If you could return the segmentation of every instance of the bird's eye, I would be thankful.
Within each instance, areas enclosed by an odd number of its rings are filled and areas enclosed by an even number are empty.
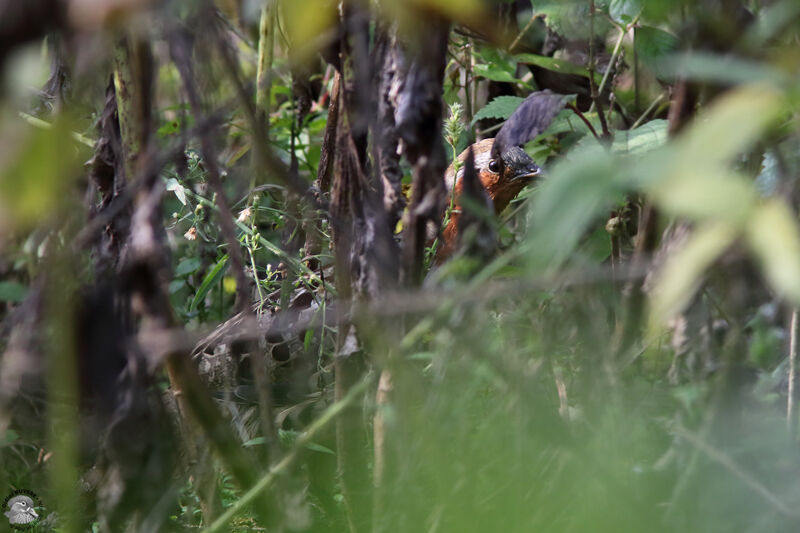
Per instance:
[[[488,167],[490,171],[495,173],[499,172],[500,168],[500,164],[498,160],[497,159],[493,159],[489,161]]]

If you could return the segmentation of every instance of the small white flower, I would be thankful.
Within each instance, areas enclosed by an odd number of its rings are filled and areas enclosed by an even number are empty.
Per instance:
[[[237,218],[238,223],[239,222],[244,222],[251,217],[252,213],[251,208],[247,207],[240,212]]]

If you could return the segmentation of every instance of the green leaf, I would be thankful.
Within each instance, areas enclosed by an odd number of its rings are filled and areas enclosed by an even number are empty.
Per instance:
[[[609,14],[612,19],[622,24],[629,24],[642,12],[642,4],[640,0],[612,0],[609,4]]]
[[[800,4],[795,0],[783,0],[760,6],[756,17],[755,24],[750,25],[745,37],[746,49],[753,50],[758,49],[765,44],[771,39],[778,39],[780,32],[785,30],[787,21],[794,21],[800,14]]]
[[[783,101],[779,93],[768,85],[753,84],[730,91],[716,100],[710,109],[695,120],[686,134],[681,137],[679,143],[680,153],[676,154],[680,160],[686,160],[692,166],[700,165],[706,168],[721,164],[729,164],[740,154],[754,143],[769,124],[773,122],[782,111]]]
[[[4,212],[4,217],[15,225],[25,227],[36,223],[43,218],[54,215],[56,210],[62,206],[67,198],[71,198],[71,191],[75,178],[81,173],[75,171],[80,168],[79,157],[84,157],[85,153],[76,150],[67,140],[70,136],[73,124],[68,118],[60,117],[55,120],[49,129],[32,129],[21,123],[15,136],[8,136],[3,140],[4,145],[0,154],[3,165],[0,169],[0,212]]]
[[[517,108],[524,100],[524,98],[513,96],[498,96],[478,111],[473,118],[473,124],[479,120],[487,118],[492,118],[507,119]]]
[[[193,257],[189,257],[184,259],[180,262],[176,268],[174,273],[175,277],[180,277],[185,276],[194,272],[198,270],[202,266],[202,262],[199,258]]]
[[[631,155],[644,153],[660,147],[666,143],[667,137],[667,130],[668,124],[666,120],[657,119],[649,122],[632,130],[619,130],[615,132],[612,151],[618,153],[626,153]]]
[[[679,76],[701,81],[707,81],[730,84],[751,84],[756,81],[777,86],[785,85],[792,82],[791,78],[784,73],[761,62],[756,62],[730,56],[725,56],[704,52],[693,52],[684,54],[672,55],[663,57],[659,67],[662,75],[671,77]]]
[[[563,59],[559,59],[527,53],[512,56],[513,59],[522,63],[535,65],[549,70],[565,74],[573,74],[588,77],[588,70],[582,66]],[[602,80],[602,75],[595,75],[598,83]]]
[[[249,447],[257,445],[261,445],[265,444],[266,440],[263,436],[259,436],[261,437],[256,437],[249,440],[243,443],[244,448],[245,447]]]
[[[28,288],[16,282],[6,281],[0,281],[0,301],[11,302],[20,302],[24,300],[28,292]]]
[[[778,293],[788,298],[796,305],[800,304],[800,235],[795,218],[787,206],[776,198],[756,207],[747,226],[745,235],[751,248],[760,261],[767,279]]]
[[[203,300],[209,291],[224,273],[227,269],[228,263],[228,256],[227,254],[222,257],[208,273],[202,282],[189,307],[190,312],[195,309],[199,302]]]
[[[168,288],[168,292],[172,295],[176,293],[182,289],[186,286],[186,281],[182,279],[177,279],[169,283]]]
[[[724,220],[732,226],[740,226],[746,220],[755,204],[756,196],[751,182],[742,176],[720,169],[713,173],[705,173],[699,168],[695,171],[677,172],[649,189],[650,194],[667,215],[688,218],[695,220]]]
[[[688,129],[670,147],[655,152],[641,162],[634,174],[642,187],[653,195],[653,199],[670,215],[688,217],[697,220],[723,220],[741,229],[750,216],[758,198],[752,180],[733,172],[730,168],[739,155],[751,146],[782,110],[782,100],[776,91],[764,85],[752,85],[738,88],[719,98],[709,110],[698,117]]]
[[[311,442],[306,443],[304,447],[310,450],[328,454],[336,456],[335,452],[331,449],[322,445]]]
[[[533,200],[531,208],[531,224],[528,241],[525,245],[532,268],[536,270],[556,269],[570,255],[580,241],[590,223],[620,199],[621,193],[625,191],[625,175],[620,173],[618,160],[597,144],[573,149],[569,159],[554,167],[548,178],[541,183]]]
[[[576,40],[588,39],[593,32],[595,36],[602,35],[611,28],[611,23],[601,16],[595,16],[594,27],[592,28],[590,12],[590,4],[584,0],[534,0],[531,5],[536,12],[545,15],[544,20],[549,28],[560,35]]]
[[[474,71],[476,76],[484,78],[492,81],[514,83],[520,83],[520,80],[507,71],[490,65],[480,64],[475,65]]]
[[[568,132],[577,132],[581,134],[590,134],[590,130],[582,120],[571,109],[565,109],[560,111],[549,127],[536,138],[539,139],[558,134]],[[594,113],[584,113],[584,116],[598,132],[601,128],[598,115],[595,111]],[[576,95],[571,95],[565,98],[575,99]]]
[[[645,66],[653,72],[658,77],[663,79],[670,76],[670,71],[664,67],[666,59],[671,56],[678,47],[679,42],[676,36],[661,29],[649,26],[639,26],[635,28],[634,44],[634,48],[639,58]]]
[[[279,429],[278,431],[280,443],[286,446],[293,446],[300,435],[300,432],[293,430],[289,430]],[[303,447],[310,450],[332,455],[336,455],[334,451],[324,446],[311,442],[306,442]]]
[[[657,275],[651,295],[650,327],[663,325],[677,314],[691,299],[700,283],[703,274],[731,244],[736,237],[736,233],[730,226],[720,223],[713,223],[696,229],[681,249],[671,255]]]
[[[7,429],[4,436],[0,441],[0,446],[4,446],[14,442],[19,438],[18,433],[11,429]]]

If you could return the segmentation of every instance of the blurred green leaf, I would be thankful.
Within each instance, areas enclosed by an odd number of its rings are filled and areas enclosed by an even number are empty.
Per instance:
[[[308,0],[301,2],[290,0],[280,0],[280,12],[290,41],[299,57],[306,58],[312,54],[325,43],[322,39],[336,25],[337,17],[336,3],[329,0]]]
[[[294,445],[300,435],[300,432],[293,430],[278,429],[280,443],[288,447]],[[303,447],[310,450],[332,455],[336,455],[334,451],[324,446],[311,442],[306,442]],[[257,444],[263,443],[263,440]]]
[[[173,295],[186,286],[186,281],[182,279],[178,279],[170,282],[168,286],[168,290],[169,294]]]
[[[761,263],[768,281],[779,294],[789,299],[796,305],[800,304],[800,233],[797,226],[796,219],[786,205],[777,199],[767,201],[755,209],[746,228],[747,241]]]
[[[768,40],[776,38],[780,32],[786,29],[787,23],[796,20],[800,13],[800,3],[795,0],[785,0],[768,3],[770,4],[761,5],[758,11],[756,21],[748,29],[744,39],[747,44],[749,49],[754,49],[765,44]]]
[[[640,61],[658,77],[662,79],[670,75],[670,71],[664,67],[665,60],[678,48],[678,41],[677,37],[670,33],[658,28],[644,25],[640,25],[635,28],[634,45],[635,51]]]
[[[544,19],[548,27],[557,34],[576,40],[588,39],[593,29],[596,36],[605,34],[612,26],[608,20],[601,16],[595,17],[594,29],[590,23],[590,4],[584,0],[533,0],[532,4],[534,11],[545,15]],[[604,2],[598,2],[600,6]]]
[[[623,24],[629,24],[642,12],[642,5],[640,0],[611,0],[609,4],[609,16],[617,22]]]
[[[686,132],[676,139],[674,144],[654,153],[643,160],[635,175],[664,210],[671,215],[688,217],[696,220],[723,219],[734,225],[740,225],[746,220],[757,198],[752,181],[729,170],[735,158],[751,146],[782,110],[782,100],[776,91],[764,85],[749,85],[733,90],[719,98],[709,110],[697,117]]]
[[[28,226],[55,212],[69,195],[74,180],[79,174],[79,157],[87,156],[89,152],[81,154],[73,143],[69,141],[72,131],[72,122],[65,117],[59,117],[53,123],[51,128],[45,129],[32,128],[26,125],[17,126],[17,138],[13,142],[14,146],[5,146],[5,154],[0,154],[0,203],[10,214],[13,221],[22,226]]]
[[[792,82],[791,78],[784,73],[763,62],[757,62],[728,55],[722,55],[705,52],[691,52],[689,53],[673,55],[662,58],[659,64],[659,71],[662,75],[673,77],[678,76],[700,81],[705,81],[730,84],[751,84],[757,82],[779,86],[785,85]]]
[[[513,96],[507,96],[503,95],[495,98],[476,113],[473,119],[473,124],[479,120],[487,118],[492,118],[507,119],[517,108],[524,100],[524,98]]]
[[[17,440],[19,436],[17,432],[11,429],[6,429],[4,437],[0,441],[0,447],[5,446],[12,443]]]
[[[180,261],[174,272],[175,277],[181,277],[187,275],[196,271],[202,266],[202,262],[199,258],[195,257],[187,257]]]
[[[528,53],[512,55],[512,59],[522,63],[535,65],[546,69],[565,74],[573,74],[588,77],[588,70],[582,66],[563,59],[560,59]],[[598,83],[602,80],[602,75],[596,74],[596,79]]]
[[[752,183],[742,176],[722,170],[712,174],[707,173],[700,169],[696,171],[677,172],[648,190],[654,200],[667,215],[688,218],[695,220],[724,220],[734,226],[740,226],[750,214],[752,208],[755,204],[756,198]]]
[[[0,281],[0,301],[11,302],[20,302],[24,300],[28,292],[28,288],[16,282],[8,281]]]
[[[651,294],[650,327],[662,326],[684,308],[694,294],[700,283],[703,274],[734,241],[736,234],[728,225],[720,223],[713,223],[700,227],[693,232],[686,243],[676,252],[671,255],[658,273]]]
[[[492,81],[514,83],[522,83],[514,75],[507,71],[492,65],[480,64],[477,64],[474,69],[475,75]],[[522,85],[528,85],[527,83]]]
[[[760,84],[751,84],[732,90],[719,97],[710,108],[695,119],[686,133],[679,138],[677,155],[679,161],[695,166],[709,167],[717,165],[729,164],[755,142],[768,125],[774,121],[783,110],[783,100],[777,91],[768,86]]]
[[[620,172],[616,159],[601,146],[577,147],[570,155],[570,159],[563,161],[552,170],[549,176],[539,187],[531,205],[529,238],[526,244],[531,265],[536,269],[557,268],[576,247],[590,222],[619,200],[626,188],[624,174]]]
[[[667,138],[667,130],[668,124],[666,120],[657,119],[646,123],[632,130],[619,130],[614,133],[614,140],[612,146],[612,151],[614,152],[631,154],[632,155],[644,153],[663,146],[666,142]]]

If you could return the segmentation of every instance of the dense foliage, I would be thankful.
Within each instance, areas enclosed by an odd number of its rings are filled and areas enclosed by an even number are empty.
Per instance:
[[[197,0],[30,0],[0,5],[0,498],[24,488],[39,495],[40,531],[561,531],[795,531],[800,525],[796,366],[800,285],[799,4],[794,0],[384,0]],[[496,216],[485,206],[483,189],[458,155],[476,141],[494,136],[522,147],[545,172]],[[443,225],[458,218],[457,251],[442,261]],[[460,205],[443,184],[449,164],[465,176]]]

